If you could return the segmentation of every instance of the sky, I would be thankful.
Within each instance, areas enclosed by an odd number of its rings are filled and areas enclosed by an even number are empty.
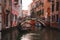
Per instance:
[[[22,0],[22,10],[28,10],[28,5],[33,1],[31,0]]]

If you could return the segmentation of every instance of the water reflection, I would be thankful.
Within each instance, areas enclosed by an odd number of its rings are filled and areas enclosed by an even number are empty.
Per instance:
[[[43,30],[32,32],[24,34],[20,37],[20,40],[59,40],[60,38],[59,34],[60,36],[59,32],[60,34],[60,32],[56,30],[47,29],[43,29]]]
[[[47,29],[45,28],[42,30],[30,31],[31,32],[25,31],[21,31],[18,35],[18,33],[17,29],[14,30],[10,30],[8,33],[8,31],[4,31],[2,34],[2,40],[60,40],[60,31],[53,30],[51,29]]]
[[[40,37],[39,39],[40,34],[32,33],[28,33],[30,34],[23,35],[21,38],[21,40],[30,40],[37,39],[35,40],[40,39]]]

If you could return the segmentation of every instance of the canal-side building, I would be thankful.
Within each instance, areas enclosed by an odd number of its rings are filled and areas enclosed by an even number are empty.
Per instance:
[[[31,14],[31,18],[35,18],[36,16],[34,12],[34,2],[33,2],[29,5],[31,6],[30,13]],[[34,16],[33,17],[33,15],[34,15]]]
[[[2,27],[2,5],[1,1],[3,0],[0,0],[0,31]]]
[[[34,14],[35,16],[35,18],[43,18],[44,16],[44,0],[43,1],[41,0],[33,0],[32,4],[31,15]]]
[[[60,17],[59,18],[60,14],[59,11],[60,13],[60,0],[48,0],[48,2],[49,2],[51,6],[50,7],[50,26],[57,28],[59,28],[59,21],[58,21]]]
[[[12,18],[13,22],[12,20],[12,26],[16,26],[17,24],[17,18],[22,17],[22,0],[12,0],[12,8],[13,20]]]
[[[17,30],[14,31],[14,29],[17,24],[17,18],[20,14],[19,15],[20,11],[19,9],[21,8],[19,8],[20,6],[23,7],[19,4],[21,3],[22,5],[22,0],[0,0],[0,27],[3,29],[1,30],[0,31],[2,31],[2,32],[1,36],[2,35],[1,39],[4,40],[16,40],[16,37],[18,34]],[[20,2],[19,3],[19,1],[20,1]],[[6,36],[7,36],[7,37],[6,38]]]
[[[2,28],[2,0],[0,0],[0,32]],[[0,33],[0,40],[1,40],[1,31]]]
[[[43,20],[48,22],[49,23],[46,23],[50,25],[48,26],[55,27],[57,28],[60,22],[59,19],[60,21],[60,0],[32,0],[34,1],[30,4],[32,9],[31,8],[30,14],[31,12],[31,17],[37,18],[36,17]],[[34,16],[33,17],[33,15],[34,15]]]
[[[1,19],[0,20],[1,20],[1,28],[2,28],[2,30],[0,30],[1,31],[1,40],[9,40],[10,39],[11,40],[10,38],[11,38],[11,33],[6,32],[6,30],[11,28],[11,16],[12,14],[11,14],[11,6],[13,5],[11,4],[12,3],[12,0],[1,0],[0,2],[1,2],[1,7],[0,8],[1,11],[0,11],[2,15],[1,15]],[[3,31],[3,30],[5,30]],[[7,33],[5,34],[5,33]],[[6,36],[8,36],[6,37]],[[5,31],[5,32],[4,31]]]
[[[4,29],[5,28],[9,28],[17,25],[17,18],[20,16],[22,16],[22,0],[2,0],[2,25],[3,23],[2,28]]]
[[[10,28],[11,26],[11,9],[12,3],[11,5],[12,1],[13,0],[3,0],[1,1],[2,5],[2,10],[1,8],[2,12],[2,29]]]

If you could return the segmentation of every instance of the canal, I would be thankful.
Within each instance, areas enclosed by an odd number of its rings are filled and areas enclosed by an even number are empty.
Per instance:
[[[18,32],[18,30],[16,28],[8,31],[6,31],[2,32],[2,40],[60,40],[60,31],[54,30],[55,29],[45,28],[41,30],[37,30],[37,28],[35,31],[31,31],[27,32],[29,31],[24,31]]]

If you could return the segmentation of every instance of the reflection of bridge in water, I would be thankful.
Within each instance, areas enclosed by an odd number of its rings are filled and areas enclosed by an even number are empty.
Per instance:
[[[60,32],[56,30],[52,30],[47,28],[45,28],[42,30],[31,32],[25,32],[21,31],[23,32],[18,35],[18,32],[16,28],[14,29],[2,32],[2,40],[16,40],[17,37],[19,38],[17,40],[19,39],[22,40],[60,40]]]
[[[12,28],[10,29],[9,29],[2,31],[2,40],[16,40],[16,38],[18,34],[18,32],[16,28]]]

